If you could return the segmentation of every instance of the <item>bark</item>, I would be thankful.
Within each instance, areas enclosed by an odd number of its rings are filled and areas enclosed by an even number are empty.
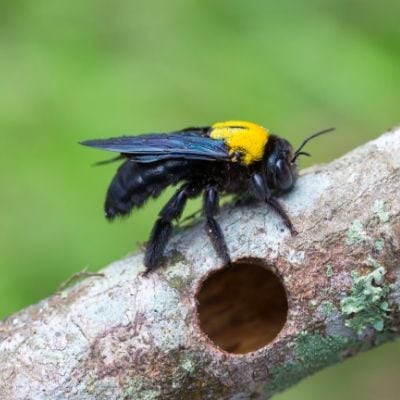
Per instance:
[[[293,238],[275,214],[262,204],[226,205],[221,211],[219,219],[235,266],[224,268],[209,242],[201,221],[175,235],[167,250],[166,267],[144,276],[141,253],[116,262],[101,271],[103,276],[90,277],[0,322],[0,399],[265,399],[328,365],[397,337],[400,326],[400,130],[394,130],[331,163],[304,171],[294,190],[282,199],[299,234]]]

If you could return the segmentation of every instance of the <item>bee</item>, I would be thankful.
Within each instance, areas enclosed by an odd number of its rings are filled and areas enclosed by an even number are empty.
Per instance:
[[[159,266],[165,249],[172,232],[172,222],[180,218],[188,199],[194,198],[203,193],[203,206],[206,230],[214,247],[216,252],[225,264],[231,263],[228,248],[221,229],[216,219],[219,207],[219,194],[247,194],[271,207],[280,217],[293,236],[297,233],[287,213],[277,198],[280,194],[290,191],[295,184],[298,174],[296,162],[299,156],[311,154],[301,151],[309,140],[333,130],[334,128],[325,129],[306,138],[295,152],[287,140],[279,137],[260,125],[248,121],[231,120],[204,127],[194,127],[168,133],[144,134],[136,136],[125,136],[107,139],[98,139],[81,142],[81,144],[99,149],[120,153],[118,157],[108,161],[125,160],[119,168],[108,189],[105,202],[105,216],[110,221],[130,214],[132,210],[142,207],[150,198],[156,198],[170,185],[179,185],[176,191],[160,212],[152,230],[145,252],[144,263],[147,271],[153,270]]]

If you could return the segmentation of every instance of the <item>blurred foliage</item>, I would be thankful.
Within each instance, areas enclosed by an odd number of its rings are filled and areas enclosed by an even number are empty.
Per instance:
[[[330,160],[399,123],[400,85],[400,1],[294,1],[186,0],[113,1],[1,0],[0,5],[0,192],[0,318],[52,293],[64,279],[85,267],[95,270],[135,249],[138,242],[145,240],[162,201],[153,202],[126,221],[110,225],[103,219],[102,204],[105,190],[116,166],[91,168],[91,164],[108,155],[78,146],[78,140],[130,133],[170,130],[192,125],[205,125],[215,121],[233,118],[255,120],[297,143],[308,133],[334,125],[338,131],[309,145],[314,157],[303,165]],[[324,372],[282,395],[280,399],[338,398],[353,399],[398,398],[395,388],[400,350],[397,343]]]

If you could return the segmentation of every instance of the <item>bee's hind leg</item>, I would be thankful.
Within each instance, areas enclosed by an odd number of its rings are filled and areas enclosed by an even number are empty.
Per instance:
[[[206,218],[206,229],[209,236],[217,254],[221,257],[225,264],[230,264],[231,262],[226,242],[219,224],[214,217],[217,213],[219,208],[219,198],[218,193],[216,187],[210,186],[205,190],[204,197],[204,210]]]
[[[186,204],[187,199],[191,197],[195,197],[199,192],[196,186],[189,184],[185,184],[175,192],[175,193],[159,213],[159,217],[156,222],[152,230],[146,249],[144,260],[144,264],[147,270],[146,273],[157,268],[164,251],[172,232],[172,221],[175,219],[179,219]]]

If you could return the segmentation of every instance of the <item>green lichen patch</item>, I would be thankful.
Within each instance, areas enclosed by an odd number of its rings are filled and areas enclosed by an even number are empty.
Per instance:
[[[186,282],[183,277],[176,275],[174,276],[173,276],[168,280],[169,286],[179,291],[184,287]]]
[[[327,300],[322,302],[318,310],[319,310],[320,314],[325,317],[329,317],[337,311],[337,309],[335,305],[330,301]]]
[[[379,239],[374,242],[374,249],[378,251],[379,252],[383,250],[384,246],[385,243],[383,239]]]
[[[342,360],[342,352],[349,348],[349,342],[353,342],[353,340],[346,337],[336,336],[325,336],[319,333],[315,334],[307,332],[301,332],[298,336],[296,342],[296,355],[298,360],[302,362],[304,367],[311,370],[320,369],[324,366]]]
[[[341,361],[348,350],[357,348],[357,342],[352,338],[337,336],[325,336],[319,333],[314,334],[306,332],[302,332],[297,336],[294,359],[285,363],[281,366],[270,369],[271,381],[265,387],[266,394],[270,395],[279,392],[291,386],[304,377],[309,375],[325,367],[335,363]]]
[[[181,291],[188,284],[188,280],[190,272],[188,268],[183,269],[177,264],[184,263],[187,261],[181,252],[175,250],[171,252],[169,263],[171,267],[165,270],[165,277],[169,284],[169,286],[179,291]]]
[[[189,373],[193,373],[195,369],[195,367],[194,363],[191,359],[187,359],[181,362],[181,368],[185,371]]]
[[[351,245],[357,244],[363,242],[366,238],[366,234],[365,229],[361,221],[357,220],[354,220],[347,232],[346,244]]]
[[[318,304],[317,300],[313,299],[311,299],[308,304],[310,309],[314,309],[316,308]]]
[[[341,302],[341,310],[345,317],[345,325],[354,330],[357,334],[361,334],[368,328],[373,328],[379,332],[384,330],[385,321],[389,319],[388,312],[389,307],[388,302],[388,296],[390,291],[390,287],[384,284],[384,278],[386,271],[382,266],[364,276],[360,276],[356,271],[352,275],[353,284],[350,296],[344,298]]]
[[[326,267],[326,275],[329,279],[330,278],[333,276],[333,268],[331,264],[328,264]]]
[[[367,260],[368,264],[372,266],[372,267],[376,269],[381,268],[383,268],[379,261],[378,261],[372,257],[370,256],[368,256]]]
[[[389,215],[387,211],[385,211],[384,204],[383,200],[376,200],[373,205],[372,208],[373,213],[377,215],[381,223],[384,223],[389,221]]]
[[[169,255],[168,257],[168,261],[169,265],[174,265],[178,263],[187,263],[187,261],[185,257],[180,251],[176,250],[172,250]]]

